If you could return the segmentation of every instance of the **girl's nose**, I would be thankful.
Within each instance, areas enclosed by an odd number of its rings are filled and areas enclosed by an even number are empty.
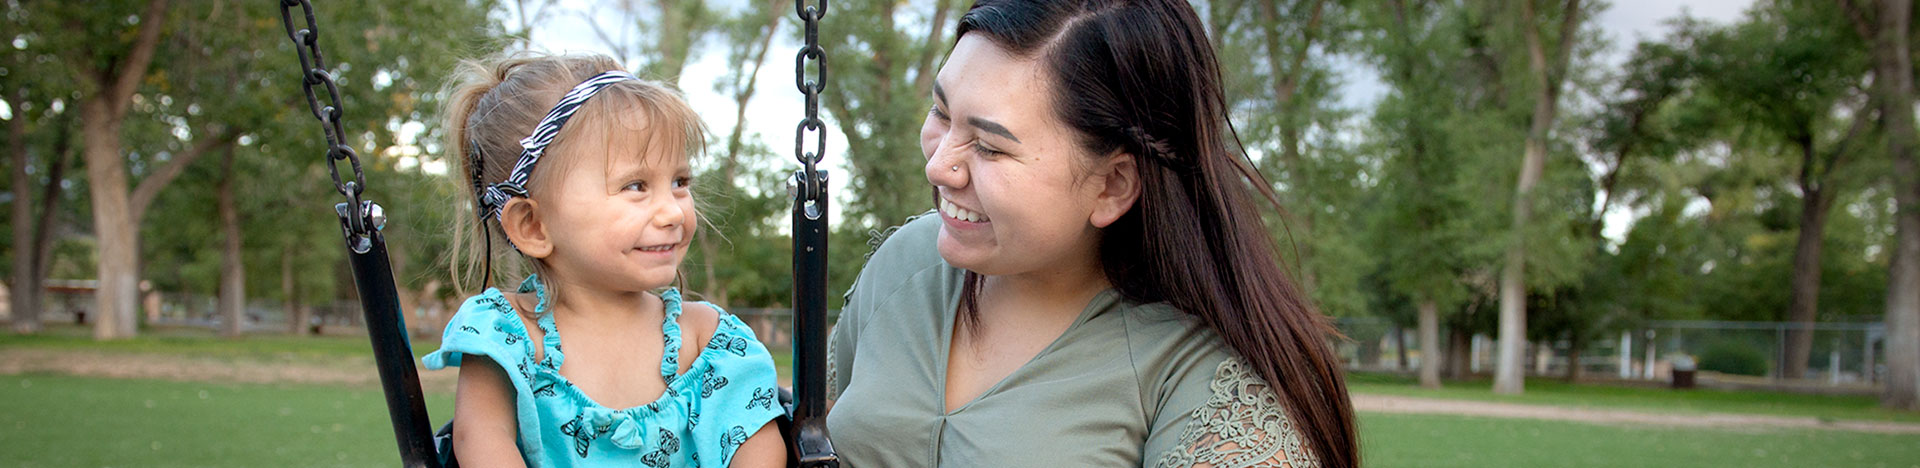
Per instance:
[[[677,227],[686,222],[685,218],[686,214],[678,201],[672,197],[660,197],[662,206],[655,212],[654,221],[654,225],[664,228],[670,228]]]

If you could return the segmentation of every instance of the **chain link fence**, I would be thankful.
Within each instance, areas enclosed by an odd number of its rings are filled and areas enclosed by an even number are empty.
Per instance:
[[[1884,325],[1879,322],[1821,322],[1810,326],[1786,322],[1711,321],[1651,321],[1641,327],[1602,334],[1577,348],[1567,340],[1531,343],[1525,355],[1524,370],[1536,376],[1567,376],[1577,365],[1580,378],[1661,381],[1671,380],[1676,363],[1683,369],[1691,366],[1726,385],[1785,385],[1870,388],[1880,382],[1886,373],[1884,358]],[[1423,358],[1441,359],[1442,368],[1460,367],[1459,372],[1447,371],[1452,376],[1490,374],[1495,366],[1497,341],[1490,335],[1459,333],[1443,328],[1441,334],[1442,356],[1423,356],[1415,329],[1375,318],[1340,318],[1336,326],[1348,339],[1336,341],[1336,349],[1353,370],[1410,373],[1418,369]],[[1786,343],[1800,329],[1811,334],[1810,352],[1800,379],[1784,379],[1789,361]]]

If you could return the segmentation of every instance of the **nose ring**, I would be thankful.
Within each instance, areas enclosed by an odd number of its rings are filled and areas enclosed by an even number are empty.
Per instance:
[[[959,166],[957,165],[955,165],[950,168],[951,171],[955,172],[959,171]]]

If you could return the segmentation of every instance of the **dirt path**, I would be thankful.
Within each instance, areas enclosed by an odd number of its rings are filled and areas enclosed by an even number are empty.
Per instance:
[[[1614,409],[1600,409],[1396,396],[1357,394],[1351,397],[1357,411],[1406,414],[1436,414],[1502,418],[1518,418],[1640,426],[1647,425],[1728,429],[1830,429],[1895,434],[1920,434],[1920,423],[1872,421],[1826,421],[1813,417],[1720,413],[1660,413]]]
[[[0,349],[0,375],[40,372],[96,377],[251,383],[337,384],[372,388],[378,385],[378,376],[370,357],[323,363],[234,358],[189,357],[117,352],[67,352],[33,349]],[[1406,414],[1434,414],[1502,418],[1519,418],[1638,426],[1647,425],[1725,429],[1824,429],[1896,434],[1920,434],[1920,423],[1865,421],[1825,421],[1812,417],[1717,413],[1661,413],[1614,409],[1599,409],[1364,394],[1355,394],[1352,398],[1357,411]],[[424,389],[434,392],[452,392],[458,374],[454,370],[428,371],[420,370]]]

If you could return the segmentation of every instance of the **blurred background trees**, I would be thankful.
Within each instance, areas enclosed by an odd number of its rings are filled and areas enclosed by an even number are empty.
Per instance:
[[[1465,374],[1471,336],[1500,336],[1498,388],[1514,392],[1527,349],[1556,344],[1573,352],[1656,320],[1695,319],[1793,322],[1885,322],[1890,405],[1912,407],[1920,350],[1920,178],[1913,167],[1911,0],[1756,0],[1736,19],[1673,17],[1654,33],[1627,38],[1601,20],[1618,5],[1565,0],[1222,0],[1194,2],[1218,48],[1239,143],[1283,197],[1285,211],[1268,216],[1289,267],[1330,317],[1388,323],[1387,328],[1343,327],[1349,343],[1394,342],[1403,362],[1416,349],[1422,384]],[[97,339],[137,335],[149,293],[213,296],[224,332],[238,335],[250,313],[285,314],[288,332],[308,331],[314,307],[354,295],[341,254],[320,135],[298,89],[299,74],[274,2],[117,0],[84,3],[7,0],[0,21],[0,114],[7,172],[5,243],[11,326],[16,333],[37,333],[50,281],[96,280],[96,299],[84,305]],[[783,307],[791,295],[785,180],[795,165],[786,142],[799,115],[754,111],[761,103],[799,100],[787,68],[801,33],[790,2],[479,0],[343,1],[319,4],[323,48],[340,79],[351,142],[367,162],[368,195],[388,209],[387,235],[410,318],[446,312],[458,289],[444,266],[460,182],[437,139],[439,91],[452,62],[505,50],[547,49],[564,34],[688,92],[714,132],[697,167],[704,230],[683,270],[687,288],[729,308]],[[823,103],[834,131],[828,157],[834,185],[833,286],[851,285],[873,238],[930,207],[917,140],[931,85],[967,1],[836,2],[821,32],[831,70]],[[1801,378],[1816,361],[1814,332],[1794,330],[1784,339],[1778,377]],[[1386,359],[1376,346],[1355,359]]]

